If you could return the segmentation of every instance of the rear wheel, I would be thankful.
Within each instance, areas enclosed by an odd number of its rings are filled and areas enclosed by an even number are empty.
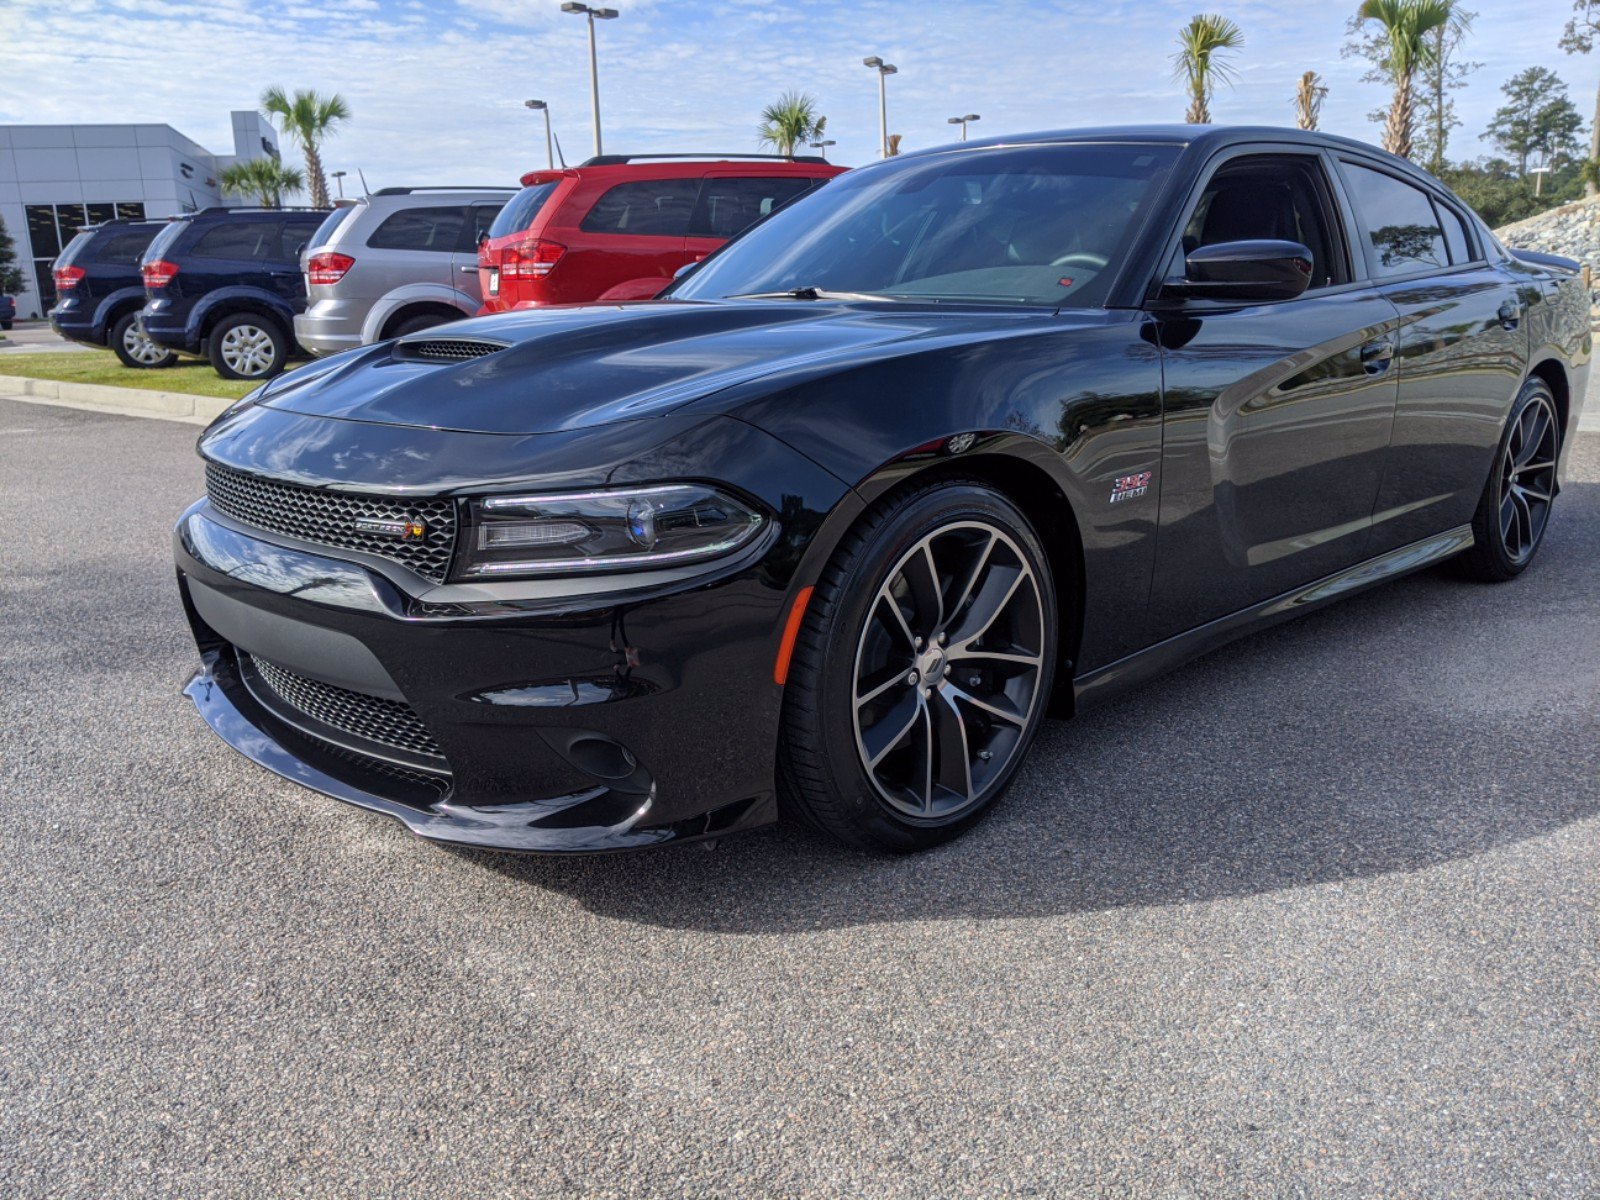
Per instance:
[[[286,363],[290,346],[288,337],[280,326],[272,320],[253,313],[243,313],[224,318],[211,332],[208,343],[210,361],[219,375],[229,379],[252,380],[266,379],[281,373]]]
[[[1546,532],[1555,493],[1556,467],[1560,446],[1560,425],[1552,392],[1541,379],[1529,380],[1514,403],[1473,522],[1474,546],[1456,559],[1457,570],[1466,577],[1486,581],[1505,581],[1518,575],[1529,566]]]
[[[126,313],[113,324],[109,339],[109,345],[124,366],[137,369],[163,368],[172,365],[177,359],[177,354],[147,337],[138,323],[138,312]]]
[[[824,831],[862,848],[905,852],[938,845],[973,825],[1005,792],[1038,729],[1052,682],[1057,640],[1055,588],[1044,551],[1027,518],[1005,497],[978,482],[958,481],[929,485],[880,505],[852,531],[814,590],[789,671],[781,752],[786,805]]]

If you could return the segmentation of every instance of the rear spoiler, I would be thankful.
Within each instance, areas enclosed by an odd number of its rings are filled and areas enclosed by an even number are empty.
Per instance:
[[[553,182],[566,177],[573,177],[577,176],[577,171],[570,168],[556,168],[552,169],[542,169],[531,171],[520,177],[520,184],[525,187]]]
[[[1528,264],[1562,270],[1575,275],[1581,272],[1582,264],[1570,258],[1525,249],[1508,248],[1513,257]]]

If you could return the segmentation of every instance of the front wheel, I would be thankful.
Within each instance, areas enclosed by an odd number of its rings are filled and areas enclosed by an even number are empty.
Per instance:
[[[1497,583],[1517,576],[1531,563],[1547,528],[1556,489],[1556,470],[1562,435],[1552,392],[1542,380],[1532,379],[1523,388],[1514,403],[1473,522],[1474,546],[1454,560],[1459,573],[1469,578]]]
[[[224,378],[239,380],[263,380],[281,373],[285,366],[290,349],[289,338],[276,322],[252,313],[243,313],[225,318],[214,327],[209,339],[209,358],[216,372]]]
[[[827,833],[857,847],[902,852],[928,848],[955,837],[980,819],[1005,792],[1038,730],[1053,680],[1058,622],[1054,583],[1042,545],[1025,515],[1004,496],[983,484],[964,480],[926,485],[879,505],[851,532],[814,589],[792,659],[786,689],[781,751],[783,797],[788,807]]]
[[[124,315],[115,322],[110,333],[109,343],[120,362],[127,367],[138,369],[151,369],[171,366],[177,360],[178,354],[155,342],[145,335],[138,322],[138,312],[131,312]]]

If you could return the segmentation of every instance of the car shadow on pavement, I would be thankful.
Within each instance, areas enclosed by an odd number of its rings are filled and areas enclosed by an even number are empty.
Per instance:
[[[1048,723],[1007,799],[971,834],[926,855],[887,858],[848,851],[788,826],[722,841],[712,852],[686,846],[616,858],[542,859],[459,852],[485,869],[571,896],[598,914],[653,925],[720,932],[775,933],[904,921],[1010,918],[1201,901],[1420,870],[1538,836],[1600,811],[1600,776],[1593,765],[1600,732],[1600,615],[1593,564],[1600,559],[1600,485],[1570,485],[1539,561],[1520,580],[1497,586],[1462,583],[1441,570],[1411,577],[1234,644],[1072,722]]]

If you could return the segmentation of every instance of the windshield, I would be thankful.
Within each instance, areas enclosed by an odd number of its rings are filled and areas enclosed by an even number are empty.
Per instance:
[[[488,232],[489,238],[497,238],[522,231],[530,227],[535,217],[559,185],[560,179],[549,182],[531,185],[522,189],[500,210]]]
[[[1085,307],[1101,303],[1132,238],[1179,149],[1169,145],[1059,144],[951,152],[852,171],[781,209],[681,281],[670,293],[676,299],[708,299],[802,291],[868,294],[893,299]]]

